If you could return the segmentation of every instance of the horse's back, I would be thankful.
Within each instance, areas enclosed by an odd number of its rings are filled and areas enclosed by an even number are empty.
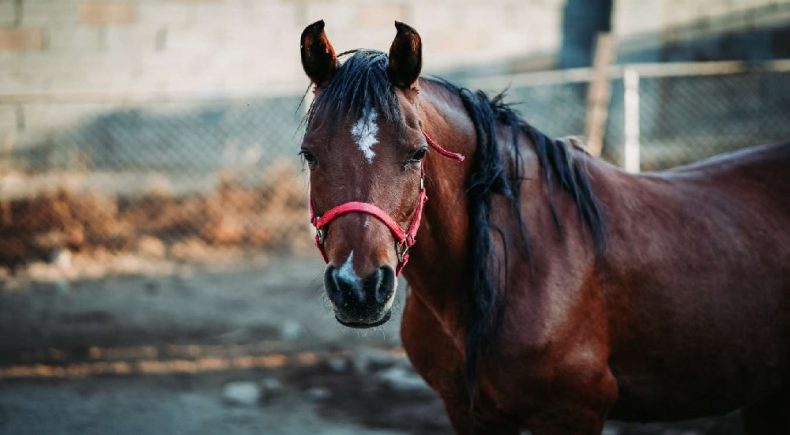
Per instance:
[[[708,220],[714,223],[718,220],[722,226],[731,225],[742,231],[745,240],[760,240],[760,244],[787,237],[788,256],[790,254],[790,143],[760,146],[723,154],[701,162],[665,171],[659,175],[672,184],[685,196],[689,206],[696,212],[705,213]]]
[[[718,155],[702,161],[678,167],[665,171],[663,175],[670,178],[679,177],[690,177],[703,178],[714,181],[723,178],[730,181],[735,177],[742,177],[746,179],[752,179],[763,180],[773,185],[784,186],[790,185],[790,142],[752,147]]]

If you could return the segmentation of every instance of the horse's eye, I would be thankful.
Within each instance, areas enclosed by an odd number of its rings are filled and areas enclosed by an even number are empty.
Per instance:
[[[315,156],[306,149],[302,148],[300,152],[298,153],[307,164],[311,167],[315,166],[318,162]]]
[[[415,151],[409,158],[409,159],[404,163],[407,164],[417,163],[425,157],[427,150],[428,149],[424,146]]]

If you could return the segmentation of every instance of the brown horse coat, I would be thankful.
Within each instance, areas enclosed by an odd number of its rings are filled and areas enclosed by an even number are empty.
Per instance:
[[[672,420],[722,413],[753,403],[790,387],[790,144],[760,147],[732,153],[701,163],[659,173],[631,174],[575,150],[588,169],[593,187],[604,207],[608,241],[603,255],[596,257],[570,198],[557,199],[566,231],[558,238],[545,200],[547,188],[539,174],[532,146],[522,137],[526,180],[522,192],[522,212],[531,229],[531,257],[511,249],[501,344],[487,357],[480,374],[486,408],[479,423],[486,434],[488,412],[492,422],[510,421],[519,426],[542,418],[557,419],[571,427],[579,421],[579,433],[599,431],[605,417],[641,420]],[[420,234],[420,247],[405,274],[413,289],[403,321],[403,341],[417,368],[443,397],[457,400],[449,414],[464,414],[468,407],[462,384],[462,325],[454,325],[453,289],[463,285],[463,277],[441,273],[434,259],[441,252],[457,252],[457,241],[447,240],[450,234],[464,234],[463,222],[447,229],[446,209],[464,209],[455,192],[462,191],[464,178],[459,176],[451,186],[428,184],[432,202],[425,215],[426,227],[442,227],[442,235]],[[450,115],[453,125],[430,132],[444,144],[475,144],[473,133],[460,112]],[[518,229],[504,204],[495,209],[494,221],[512,241],[518,238]],[[432,107],[459,106],[450,94],[423,84],[422,101],[441,100]],[[432,160],[425,164],[434,179],[448,180],[449,163]],[[425,106],[427,125],[443,125],[449,114]],[[442,256],[441,270],[463,270],[463,259]],[[430,341],[422,334],[433,329]],[[472,156],[475,150],[467,148],[462,151]],[[435,342],[445,343],[439,352]]]
[[[302,37],[302,61],[308,75],[318,87],[302,149],[311,167],[312,201],[317,213],[350,200],[375,204],[399,222],[407,222],[413,209],[419,166],[424,170],[429,200],[405,276],[411,289],[404,313],[401,339],[415,368],[442,397],[453,425],[459,433],[516,433],[525,426],[535,434],[599,434],[607,417],[635,420],[673,420],[725,412],[745,406],[746,429],[754,433],[790,433],[790,144],[753,148],[666,172],[632,175],[559,141],[550,144],[567,152],[570,167],[580,168],[600,204],[606,239],[604,248],[596,250],[590,226],[579,211],[579,202],[555,179],[545,177],[538,147],[522,129],[513,145],[512,126],[501,123],[492,125],[498,142],[510,145],[497,150],[511,178],[522,177],[518,199],[492,193],[490,223],[493,247],[490,267],[500,292],[497,316],[499,325],[476,364],[474,386],[467,377],[469,323],[458,295],[470,287],[474,245],[470,243],[469,185],[475,182],[474,163],[480,156],[481,135],[457,88],[437,80],[417,79],[421,62],[420,39],[414,30],[400,23],[387,65],[373,53],[369,68],[387,68],[386,75],[358,77],[361,82],[390,79],[400,121],[382,115],[373,132],[375,159],[363,157],[351,106],[335,105],[326,95],[344,97],[332,84],[361,69],[342,68],[319,22],[308,27]],[[397,258],[387,229],[358,213],[337,218],[328,231],[325,248],[330,265],[325,280],[336,314],[363,326],[386,321],[389,307],[373,302],[366,294],[395,291],[385,283]],[[445,147],[468,156],[462,165],[432,153],[414,158],[423,131]],[[527,235],[510,205],[517,201]],[[361,121],[371,112],[359,110]]]

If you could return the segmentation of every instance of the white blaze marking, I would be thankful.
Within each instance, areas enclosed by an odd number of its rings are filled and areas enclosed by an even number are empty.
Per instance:
[[[338,277],[342,279],[347,282],[355,282],[359,280],[359,278],[356,273],[353,267],[353,250],[352,250],[344,263],[338,270]]]
[[[373,110],[368,110],[363,113],[361,118],[354,124],[351,130],[351,133],[356,140],[358,147],[369,163],[372,163],[375,156],[375,152],[371,148],[374,144],[378,143],[377,137],[378,129],[376,122],[377,116],[377,112]]]

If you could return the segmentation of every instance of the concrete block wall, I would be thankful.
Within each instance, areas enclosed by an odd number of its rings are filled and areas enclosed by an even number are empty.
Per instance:
[[[299,35],[306,24],[324,18],[329,36],[338,51],[361,47],[387,50],[394,34],[393,20],[405,21],[418,29],[424,38],[424,64],[427,72],[497,60],[533,52],[550,52],[558,47],[563,0],[536,0],[526,3],[515,0],[468,0],[462,3],[452,0],[390,0],[373,2],[366,0],[0,0],[0,95],[57,94],[129,94],[176,93],[261,95],[270,92],[300,92],[307,84],[299,59]],[[107,105],[93,104],[48,105],[44,103],[4,104],[0,100],[0,142],[12,146],[22,138],[31,138],[102,112]]]
[[[196,90],[221,93],[226,90],[262,89],[269,85],[304,85],[298,54],[298,37],[304,26],[320,18],[326,19],[328,34],[338,50],[362,47],[386,50],[394,34],[393,20],[402,20],[415,26],[425,39],[425,68],[436,70],[509,57],[537,51],[549,52],[558,47],[562,0],[542,0],[525,3],[513,0],[469,0],[460,5],[455,1],[398,0],[379,2],[360,0],[0,0],[0,94],[112,91],[117,92],[178,91]]]
[[[790,52],[785,42],[790,22],[790,0],[616,0],[613,18],[613,29],[618,37],[618,59],[622,62],[662,62],[718,60],[734,60],[738,59],[755,61],[787,57]]]
[[[394,35],[393,19],[411,23],[423,36],[425,71],[434,73],[470,65],[488,65],[529,54],[552,53],[560,46],[564,0],[378,0],[0,0],[0,95],[82,93],[152,94],[157,93],[264,94],[273,90],[297,92],[307,85],[299,60],[298,39],[304,26],[318,19],[325,19],[329,36],[338,51],[362,47],[387,50]],[[790,0],[615,0],[614,31],[625,38],[643,32],[657,31],[710,14],[731,13]],[[41,104],[0,104],[0,143],[10,143],[6,138],[20,136],[20,129],[67,123],[103,108],[99,105],[46,106]]]
[[[426,70],[434,72],[531,54],[554,52],[560,45],[564,0],[431,0],[191,0],[0,0],[0,94],[14,93],[196,91],[221,93],[230,90],[264,90],[269,85],[300,87],[304,82],[298,58],[298,38],[303,27],[316,19],[326,19],[328,34],[338,50],[362,47],[386,50],[394,34],[393,20],[402,20],[415,26],[424,38]],[[619,0],[615,2],[614,29],[619,36],[627,37],[647,32],[655,32],[704,17],[744,11],[744,25],[750,25],[748,10],[789,0]]]
[[[789,4],[788,0],[621,0],[616,2],[613,17],[613,30],[621,37],[628,37],[653,32],[661,32],[681,26],[692,24],[699,24],[703,27],[705,19],[714,20],[723,16],[730,16],[740,22],[740,27],[759,26],[761,23],[754,20],[755,16],[751,11]]]

